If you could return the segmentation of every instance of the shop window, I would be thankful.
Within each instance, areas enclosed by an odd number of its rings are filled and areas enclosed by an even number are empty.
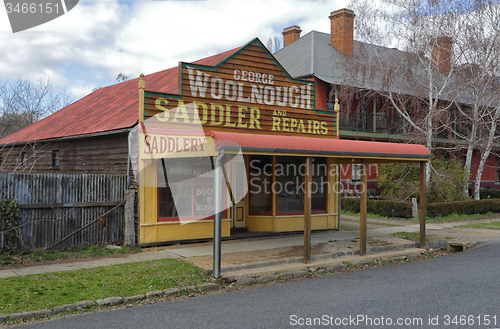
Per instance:
[[[498,158],[496,159],[495,176],[495,180],[496,182],[500,182],[500,158]]]
[[[22,152],[21,155],[21,165],[23,166],[27,166],[27,154],[26,152]]]
[[[176,221],[181,217],[188,220],[209,219],[213,219],[215,207],[214,180],[214,174],[210,157],[163,159],[158,160],[158,209],[159,221]],[[221,205],[225,205],[225,197],[223,192],[222,196]],[[222,218],[227,216],[225,210],[222,214]]]
[[[317,213],[326,212],[326,191],[325,189],[327,185],[327,172],[328,174],[326,158],[313,158],[312,161],[313,170],[312,174],[311,197],[311,211]]]
[[[55,169],[59,169],[60,160],[59,155],[59,150],[53,150],[52,153],[52,168]]]
[[[265,214],[270,215],[272,212],[272,196],[271,189],[273,174],[272,156],[263,156],[259,155],[257,156],[250,156],[249,177],[248,190],[249,195],[250,213],[253,214]]]
[[[276,195],[277,201],[277,214],[284,214],[303,213],[303,183],[305,167],[304,162],[304,158],[300,157],[282,157],[277,157],[275,173],[276,177],[276,182],[273,186],[273,191]]]
[[[296,214],[303,214],[304,208],[304,186],[305,164],[305,158],[299,157],[277,157],[275,173],[276,177],[273,187],[273,191],[276,195],[277,211],[277,215]],[[326,193],[325,189],[327,173],[326,162],[326,158],[312,158],[312,165],[311,204],[311,211],[314,213],[322,213],[326,211]]]

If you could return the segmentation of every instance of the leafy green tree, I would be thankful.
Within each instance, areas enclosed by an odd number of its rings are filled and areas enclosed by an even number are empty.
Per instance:
[[[430,185],[427,191],[427,202],[433,203],[439,202],[462,201],[468,198],[463,189],[463,185],[468,184],[468,172],[461,162],[455,159],[448,159],[434,157],[431,162],[431,174]],[[420,186],[419,179],[419,165],[411,163],[402,163],[400,164],[380,164],[378,170],[378,186],[384,188],[381,196],[383,199],[396,200],[407,200],[414,197],[418,199]]]

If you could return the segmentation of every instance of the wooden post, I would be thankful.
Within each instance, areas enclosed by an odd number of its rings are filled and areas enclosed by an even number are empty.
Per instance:
[[[420,210],[419,208],[420,214],[420,248],[425,248],[425,229],[426,223],[425,219],[426,211],[426,177],[425,172],[426,166],[426,162],[421,162],[420,165]]]
[[[306,168],[304,186],[304,263],[309,263],[311,256],[311,191],[312,169],[312,158],[307,156],[306,161]]]
[[[146,207],[144,195],[145,195],[145,183],[144,181],[146,177],[144,170],[145,165],[143,160],[138,156],[137,162],[138,168],[138,175],[137,179],[139,184],[138,189],[139,216],[139,223],[141,224],[145,223],[145,213]],[[138,83],[139,93],[138,112],[139,129],[144,128],[144,94],[145,82],[143,79],[144,75],[141,73],[139,82]],[[139,231],[139,242],[142,242],[143,237]],[[136,142],[140,143],[144,141],[140,140]],[[142,136],[139,133],[138,136]]]
[[[340,108],[340,104],[339,106],[337,95],[336,97],[334,106],[334,110],[336,117],[336,137],[339,138],[339,122]]]
[[[135,235],[136,237],[135,228],[134,208],[135,202],[135,190],[130,189],[125,191],[125,197],[126,201],[125,208],[125,214],[124,237],[124,245],[126,246],[135,247]]]
[[[139,119],[138,117],[139,123],[140,123],[144,121],[144,91],[145,87],[144,74],[141,73],[140,75],[140,79],[138,83],[139,91]]]
[[[361,165],[361,185],[360,208],[360,256],[366,255],[367,230],[367,173],[367,169],[368,164],[366,159],[363,159]]]

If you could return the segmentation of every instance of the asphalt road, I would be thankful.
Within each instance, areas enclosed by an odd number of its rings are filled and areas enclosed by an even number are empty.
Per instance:
[[[427,260],[391,265],[351,272],[227,293],[223,293],[106,312],[91,313],[20,326],[24,328],[70,329],[75,328],[197,328],[307,328],[311,327],[362,328],[500,328],[500,240],[477,244],[465,252]]]

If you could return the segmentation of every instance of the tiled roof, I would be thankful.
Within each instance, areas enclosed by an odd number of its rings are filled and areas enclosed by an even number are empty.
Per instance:
[[[17,143],[99,133],[132,127],[138,120],[138,78],[99,89],[53,114],[0,140],[0,144]],[[174,94],[178,94],[178,67],[168,69],[145,76],[146,90]],[[196,64],[213,66],[228,57],[240,48],[236,48],[195,62]]]

